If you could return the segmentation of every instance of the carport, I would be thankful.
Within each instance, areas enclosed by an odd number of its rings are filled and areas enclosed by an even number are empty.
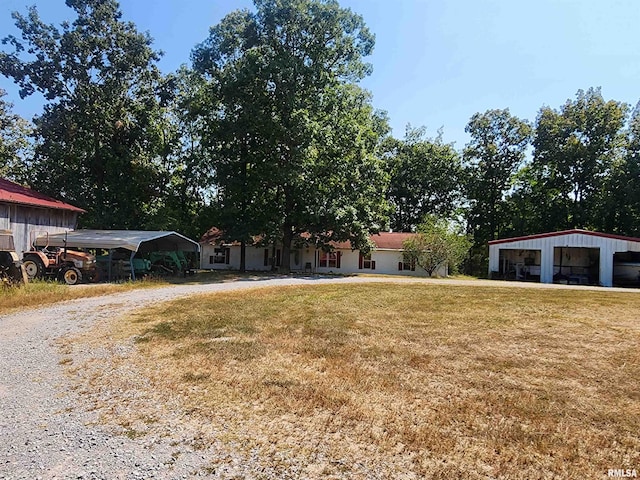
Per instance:
[[[165,250],[176,250],[199,253],[200,245],[195,241],[173,231],[111,230],[78,230],[57,234],[39,235],[33,245],[41,247],[48,246],[75,249],[108,250],[110,258],[114,250],[123,249],[131,252],[130,257],[131,263],[136,254]],[[135,279],[135,275],[132,269],[132,278]],[[109,279],[112,273],[109,272]]]
[[[628,237],[577,229],[496,240],[489,242],[489,275],[493,278],[508,278],[521,280],[530,279],[539,279],[542,284],[555,282],[582,284],[598,284],[604,286],[612,286],[614,281],[614,268],[618,264],[623,265],[618,259],[634,256],[630,252],[640,252],[640,238]]]

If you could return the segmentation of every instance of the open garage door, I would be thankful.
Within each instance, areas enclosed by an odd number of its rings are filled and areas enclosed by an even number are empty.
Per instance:
[[[614,254],[613,277],[613,284],[617,286],[640,287],[640,252],[632,251],[628,251],[626,252],[619,252]]]
[[[553,277],[554,283],[558,283],[582,285],[598,285],[600,281],[600,248],[564,247],[554,247],[554,273]]]

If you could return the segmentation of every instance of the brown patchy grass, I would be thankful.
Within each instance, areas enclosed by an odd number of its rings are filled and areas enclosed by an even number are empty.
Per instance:
[[[21,286],[14,286],[0,287],[0,314],[5,314],[20,310],[43,307],[55,303],[71,300],[111,294],[126,291],[137,288],[157,287],[163,285],[161,281],[151,281],[129,282],[117,284],[97,284],[70,286],[53,281],[35,280]]]
[[[143,310],[119,323],[117,332],[108,332],[114,345],[133,338],[136,352],[121,361],[140,370],[158,396],[174,398],[203,425],[225,425],[215,436],[284,475],[302,467],[303,478],[605,478],[608,468],[640,468],[640,324],[638,320],[640,297],[635,293],[472,287],[413,284],[371,284],[264,289],[194,297]],[[117,378],[104,376],[102,382],[117,382]]]
[[[151,277],[136,281],[127,281],[120,283],[108,283],[86,284],[70,286],[55,281],[35,280],[31,281],[25,285],[17,286],[0,286],[0,315],[26,309],[37,308],[56,303],[71,300],[112,294],[142,288],[153,288],[163,286],[179,284],[214,283],[234,281],[240,278],[244,278],[249,276],[231,272],[203,272],[185,278],[177,277]]]

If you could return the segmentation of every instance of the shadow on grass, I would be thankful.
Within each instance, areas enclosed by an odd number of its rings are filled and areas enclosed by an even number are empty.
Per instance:
[[[293,272],[288,274],[275,272],[262,272],[256,271],[250,272],[226,271],[200,271],[192,275],[185,277],[167,277],[162,279],[168,283],[178,285],[194,285],[218,283],[241,282],[256,282],[287,278],[296,278],[308,280],[314,280],[353,277],[357,274],[313,274],[297,272]]]

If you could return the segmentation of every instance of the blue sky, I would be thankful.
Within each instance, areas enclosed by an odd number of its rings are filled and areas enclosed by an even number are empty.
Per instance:
[[[461,149],[469,139],[463,129],[473,114],[495,108],[509,108],[512,114],[533,121],[542,105],[558,108],[579,89],[601,86],[604,97],[635,105],[640,99],[640,54],[638,50],[638,26],[640,22],[640,1],[631,0],[340,0],[341,5],[361,14],[376,37],[376,49],[369,59],[375,72],[361,84],[373,93],[374,106],[388,112],[395,136],[402,137],[407,123],[427,127],[428,136],[435,136],[442,126],[444,140]],[[160,66],[165,72],[174,71],[181,63],[188,63],[191,49],[206,38],[209,26],[216,24],[226,13],[239,8],[252,8],[251,0],[120,0],[124,18],[135,22],[140,30],[148,31],[155,40],[155,48],[165,52]],[[36,4],[44,21],[52,23],[71,18],[72,11],[64,5],[64,0],[0,0],[0,36],[14,32],[10,11],[25,11],[28,5]],[[42,99],[20,100],[11,81],[0,76],[0,87],[9,91],[17,113],[29,118],[40,111]]]

